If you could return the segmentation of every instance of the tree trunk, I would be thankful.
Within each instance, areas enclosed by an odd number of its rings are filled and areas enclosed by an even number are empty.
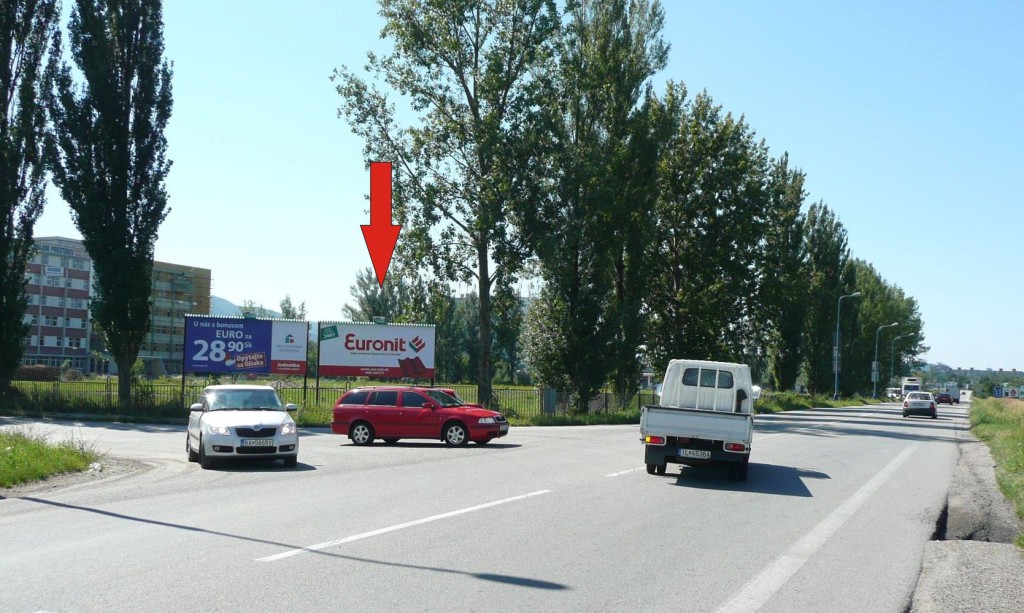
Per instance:
[[[134,413],[135,409],[132,405],[132,369],[134,360],[129,360],[127,355],[118,354],[116,358],[116,362],[118,369],[118,394],[119,410],[128,414]]]
[[[491,299],[490,292],[492,283],[490,278],[487,246],[486,242],[478,249],[479,293],[479,345],[480,351],[478,363],[478,401],[486,407],[490,407],[492,399],[491,371]]]

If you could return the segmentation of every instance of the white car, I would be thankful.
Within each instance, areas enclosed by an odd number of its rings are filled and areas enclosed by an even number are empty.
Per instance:
[[[297,410],[296,404],[282,404],[273,387],[258,385],[232,385],[207,385],[196,403],[191,405],[187,435],[186,449],[189,461],[199,462],[204,469],[210,468],[215,460],[228,458],[267,459],[282,458],[286,467],[296,467],[299,443],[296,424],[289,413]]]
[[[909,392],[904,400],[902,414],[904,418],[913,415],[924,415],[936,420],[937,416],[936,403],[934,398],[930,392]]]

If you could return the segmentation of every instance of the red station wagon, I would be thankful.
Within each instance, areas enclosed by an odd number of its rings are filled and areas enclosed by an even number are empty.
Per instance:
[[[465,403],[438,389],[403,386],[355,388],[340,398],[333,409],[332,431],[337,434],[347,435],[355,445],[367,445],[380,437],[386,444],[393,444],[404,438],[439,439],[449,446],[462,446],[471,441],[483,445],[508,433],[510,425],[501,413]]]

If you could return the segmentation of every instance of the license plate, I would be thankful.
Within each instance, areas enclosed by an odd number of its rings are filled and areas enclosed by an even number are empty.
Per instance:
[[[510,429],[508,424],[503,424],[499,426],[499,431],[502,432],[506,432]]]
[[[680,457],[692,458],[701,459],[706,459],[710,458],[711,452],[708,450],[681,449],[679,452]]]
[[[243,447],[254,447],[273,446],[273,439],[243,439],[241,442]]]

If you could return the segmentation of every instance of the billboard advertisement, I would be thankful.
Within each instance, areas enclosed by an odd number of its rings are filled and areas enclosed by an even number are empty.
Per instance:
[[[308,323],[298,321],[186,315],[185,322],[184,371],[200,374],[245,373],[296,375],[305,375],[308,335]]]
[[[423,325],[381,324],[341,322],[321,322],[319,329],[319,374],[326,376],[364,376],[384,378],[402,378],[425,379],[434,377],[435,367],[435,326]]]

